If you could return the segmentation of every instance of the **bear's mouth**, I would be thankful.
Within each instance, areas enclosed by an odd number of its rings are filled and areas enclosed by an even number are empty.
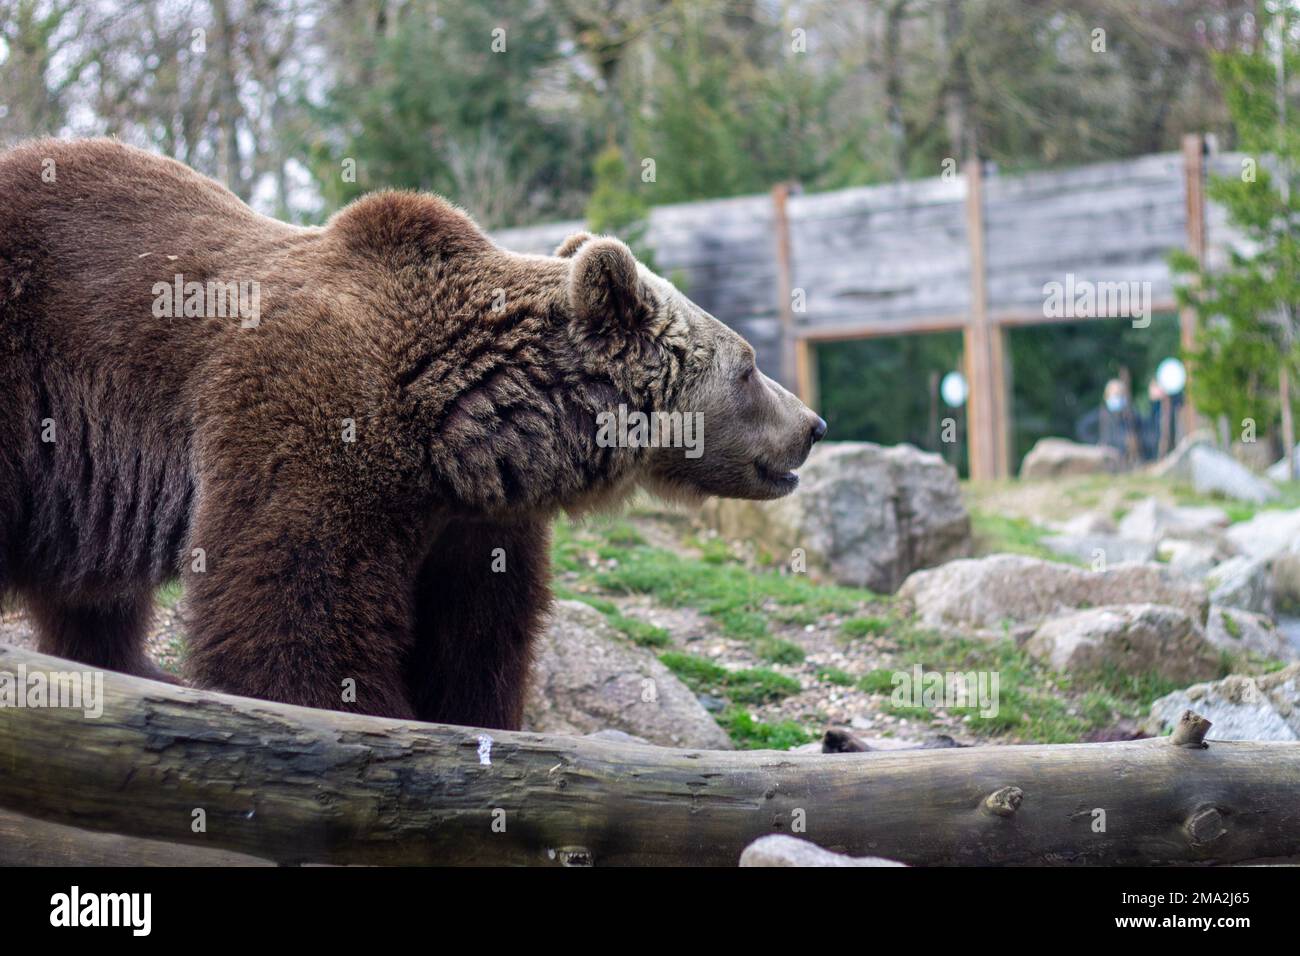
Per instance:
[[[782,493],[787,493],[794,490],[799,482],[799,476],[792,470],[782,471],[768,466],[760,462],[755,462],[754,467],[760,479],[771,488]]]

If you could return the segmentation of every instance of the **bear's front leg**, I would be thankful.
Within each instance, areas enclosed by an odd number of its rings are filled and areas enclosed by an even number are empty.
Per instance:
[[[189,672],[197,686],[292,704],[400,718],[415,716],[406,691],[403,663],[410,648],[413,614],[411,586],[420,550],[417,529],[380,514],[353,515],[347,501],[294,500],[288,493],[245,497],[206,489],[192,532],[185,578],[189,612]]]
[[[406,672],[409,695],[419,720],[500,729],[520,728],[533,647],[550,604],[549,577],[549,523],[537,518],[508,524],[457,518],[436,538],[417,579],[415,641]]]

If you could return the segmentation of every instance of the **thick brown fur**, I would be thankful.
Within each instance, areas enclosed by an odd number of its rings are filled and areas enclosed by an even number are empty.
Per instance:
[[[435,196],[390,192],[365,196],[320,228],[297,228],[258,215],[220,185],[180,164],[108,140],[40,140],[0,155],[0,595],[16,591],[32,608],[42,650],[106,668],[153,675],[141,647],[154,587],[179,574],[187,592],[190,677],[200,686],[312,706],[491,727],[518,727],[531,649],[549,602],[548,526],[557,508],[580,510],[619,499],[640,482],[672,492],[770,497],[790,489],[772,474],[798,465],[825,426],[773,382],[743,400],[727,375],[753,357],[747,345],[638,265],[618,241],[576,235],[556,257],[516,255],[497,248],[465,214]],[[718,440],[723,448],[748,448],[732,465],[675,461],[664,451],[600,445],[596,417],[622,403],[633,409],[680,408],[685,401],[746,420],[763,435]],[[180,274],[185,282],[256,282],[261,303],[255,326],[227,316],[158,317],[158,288]]]

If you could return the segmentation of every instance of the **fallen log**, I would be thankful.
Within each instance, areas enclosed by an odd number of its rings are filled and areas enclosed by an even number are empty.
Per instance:
[[[74,707],[0,706],[0,808],[76,827],[260,856],[281,863],[392,864],[736,864],[746,844],[769,833],[789,833],[855,856],[878,856],[913,864],[1164,864],[1295,861],[1300,858],[1300,743],[1206,742],[1203,722],[1190,721],[1180,738],[1097,744],[998,747],[832,755],[678,750],[603,740],[422,724],[286,706],[103,673],[102,715],[90,718]],[[0,673],[48,683],[79,665],[16,648],[0,647]]]
[[[150,866],[216,867],[233,866],[268,866],[268,861],[249,855],[110,833],[93,832],[0,810],[0,867],[17,866]]]

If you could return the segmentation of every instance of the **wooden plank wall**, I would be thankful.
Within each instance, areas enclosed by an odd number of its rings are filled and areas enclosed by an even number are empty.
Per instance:
[[[653,207],[646,236],[660,272],[675,281],[694,301],[745,336],[755,347],[763,370],[812,397],[815,343],[860,337],[967,328],[975,313],[967,178],[965,170],[953,176],[812,194],[764,195]],[[1188,247],[1189,222],[1186,156],[1201,143],[1197,136],[1181,151],[1075,168],[1006,175],[984,168],[979,228],[983,230],[983,293],[995,346],[1005,326],[1054,320],[1044,315],[1044,284],[1074,279],[1093,282],[1151,282],[1152,303],[1161,311],[1174,308],[1174,287],[1167,260],[1171,249]],[[493,236],[502,246],[523,252],[548,253],[583,224],[576,221],[497,231]],[[782,202],[788,235],[790,292],[803,297],[805,308],[791,311],[793,339],[783,347],[782,311],[785,306],[776,206]],[[1214,263],[1234,241],[1220,210],[1206,210],[1204,227],[1207,258]],[[981,477],[1000,477],[1010,471],[1004,450],[990,457],[980,448]],[[1237,175],[1241,157],[1226,154],[1207,157],[1204,165],[1210,174]],[[1010,432],[1004,418],[989,434]]]

